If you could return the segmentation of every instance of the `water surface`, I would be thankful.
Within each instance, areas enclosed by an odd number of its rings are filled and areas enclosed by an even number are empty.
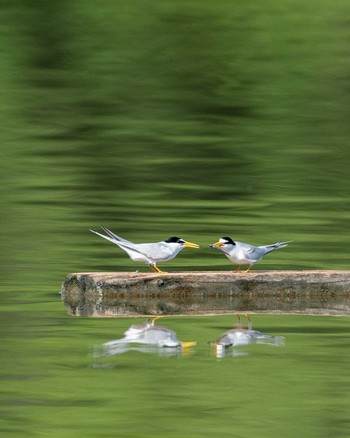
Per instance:
[[[96,364],[89,355],[91,346],[119,337],[131,323],[126,319],[76,319],[68,317],[57,293],[66,274],[71,272],[149,270],[129,260],[123,252],[87,231],[103,225],[135,242],[154,241],[177,235],[202,245],[201,251],[185,250],[165,267],[167,271],[233,269],[228,259],[209,250],[208,245],[223,236],[258,245],[293,239],[294,243],[265,257],[254,269],[349,269],[349,86],[349,1],[329,1],[249,2],[149,2],[95,1],[36,1],[4,2],[0,11],[1,121],[1,242],[2,416],[2,436],[64,437],[69,436],[176,437],[231,436],[349,436],[348,364],[349,325],[346,317],[323,317],[256,315],[256,329],[286,337],[286,347],[252,346],[235,355],[220,360],[212,356],[207,344],[232,325],[232,317],[169,318],[166,324],[177,332],[180,339],[199,342],[190,356],[169,357],[131,352]]]
[[[96,358],[90,355],[92,346],[120,337],[127,327],[141,319],[76,319],[64,315],[61,303],[54,303],[39,312],[40,305],[21,307],[21,311],[3,312],[2,325],[11,329],[6,338],[2,369],[3,381],[3,430],[6,436],[60,436],[80,434],[90,437],[103,436],[188,436],[192,437],[211,436],[216,432],[224,436],[255,435],[262,437],[282,436],[346,436],[348,428],[348,410],[350,401],[347,389],[350,333],[347,317],[326,317],[263,315],[255,315],[253,319],[256,328],[264,332],[285,337],[285,346],[255,345],[235,348],[235,353],[218,360],[208,342],[214,340],[235,322],[235,316],[162,318],[161,324],[176,331],[180,340],[197,341],[197,346],[191,349],[191,354],[169,357],[158,354],[131,352],[105,358]]]

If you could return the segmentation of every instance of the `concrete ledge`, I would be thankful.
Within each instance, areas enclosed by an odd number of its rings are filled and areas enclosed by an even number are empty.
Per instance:
[[[350,315],[350,271],[254,271],[246,274],[213,271],[211,272],[187,272],[162,274],[144,273],[72,273],[65,278],[61,292],[62,299],[70,315],[100,317],[118,316],[187,314],[192,315],[244,312],[261,312],[270,313],[274,312],[316,314],[337,314]]]

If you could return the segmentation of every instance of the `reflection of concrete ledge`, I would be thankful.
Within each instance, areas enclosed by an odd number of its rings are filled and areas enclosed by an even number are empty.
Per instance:
[[[102,317],[113,316],[158,315],[187,314],[192,315],[243,312],[264,312],[268,313],[279,312],[322,314],[350,314],[350,271],[253,271],[248,274],[216,271],[184,272],[162,274],[144,273],[78,273],[70,274],[66,277],[62,286],[62,298],[70,315]]]

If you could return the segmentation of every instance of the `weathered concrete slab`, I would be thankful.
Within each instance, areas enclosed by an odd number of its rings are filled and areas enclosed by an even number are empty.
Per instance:
[[[350,271],[255,271],[247,273],[216,272],[187,272],[162,274],[146,273],[75,273],[67,275],[62,286],[61,294],[69,315],[98,317],[164,314],[190,314],[194,315],[242,312],[283,312],[319,314],[343,314],[350,315]]]

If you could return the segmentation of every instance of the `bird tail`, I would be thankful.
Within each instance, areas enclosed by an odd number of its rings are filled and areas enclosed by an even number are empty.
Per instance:
[[[100,227],[109,235],[104,235],[98,232],[91,229],[89,230],[93,233],[115,244],[127,252],[130,250],[134,252],[136,252],[142,255],[147,257],[147,255],[145,254],[139,249],[135,246],[135,244],[127,240],[120,237],[113,233],[105,227]]]
[[[283,248],[287,246],[288,244],[292,242],[293,241],[280,241],[274,244],[264,246],[264,247],[266,250],[266,254],[277,249]]]
[[[118,243],[115,238],[104,235],[98,232],[91,229],[90,230],[91,232],[107,240],[108,240],[113,243],[118,244]]]
[[[133,242],[128,241],[128,240],[121,237],[117,235],[111,231],[107,228],[103,226],[100,227],[105,231],[106,235],[107,234],[112,238],[120,242],[123,242],[129,244]]]
[[[107,235],[104,235],[96,231],[90,229],[90,231],[112,242],[118,245],[120,244],[122,245],[124,244],[125,246],[130,245],[134,245],[133,243],[115,234],[107,228],[102,226],[101,227],[103,230]]]
[[[285,345],[285,338],[282,336],[277,336],[269,335],[271,336],[265,335],[264,337],[258,338],[256,340],[256,344],[266,344],[270,345],[279,346],[281,347]]]

